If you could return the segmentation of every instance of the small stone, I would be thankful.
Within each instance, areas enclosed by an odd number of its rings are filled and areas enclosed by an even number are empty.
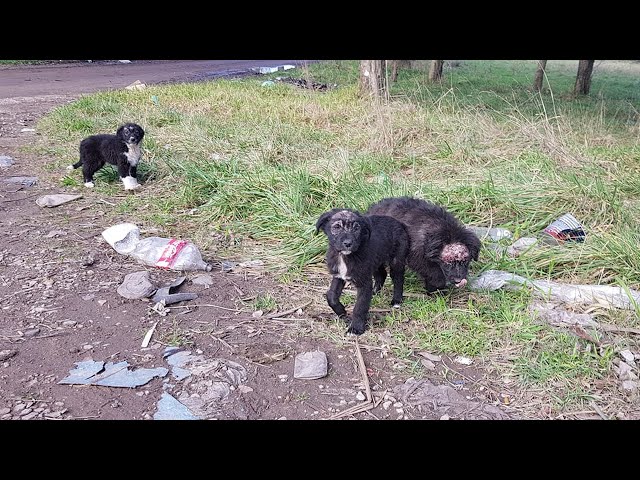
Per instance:
[[[425,368],[429,370],[434,371],[436,367],[434,363],[428,359],[424,358],[422,360],[421,358],[421,363]]]
[[[77,321],[70,320],[66,320],[62,322],[62,326],[68,327],[72,327],[76,325],[77,323]]]
[[[457,356],[454,360],[454,362],[464,365],[471,365],[473,362],[473,360],[467,357],[461,356]]]
[[[144,396],[144,392],[137,392],[136,395],[137,396],[141,397]]]
[[[9,413],[7,414],[3,414],[5,415],[0,416],[0,419],[5,420],[9,419],[13,416]]]
[[[384,401],[382,405],[384,410],[388,410],[392,403],[391,401]]]
[[[20,411],[18,415],[21,416],[22,416],[26,415],[32,412],[32,409],[30,408],[26,408],[21,411]]]
[[[356,399],[359,401],[363,401],[367,398],[366,397],[362,392],[358,392],[356,395]]]
[[[419,352],[418,354],[432,362],[440,362],[441,360],[441,356],[429,353],[430,352]]]
[[[253,392],[253,388],[250,387],[245,385],[239,385],[238,387],[238,391],[243,394]]]
[[[40,329],[38,328],[33,328],[31,329],[25,330],[23,334],[26,337],[33,337],[37,335],[40,331]]]
[[[17,403],[13,408],[13,413],[17,413],[25,409],[26,407],[27,406],[23,403]]]
[[[635,357],[633,353],[629,350],[628,349],[621,351],[620,350],[620,354],[624,359],[626,363],[633,365],[634,363]]]
[[[442,415],[440,418],[440,420],[450,420],[450,417],[449,416],[445,414],[446,415]]]
[[[328,372],[328,363],[326,355],[324,352],[317,350],[315,351],[303,353],[296,355],[294,363],[294,378],[303,379],[316,379],[325,377]]]
[[[13,158],[9,156],[1,155],[0,158],[0,167],[7,167],[11,166],[14,162]]]
[[[0,415],[4,415],[11,412],[11,409],[7,407],[5,407],[0,409]]]
[[[121,285],[117,289],[117,293],[128,299],[139,299],[147,297],[151,295],[156,291],[156,287],[150,282],[150,273],[147,271],[141,271],[132,273],[126,275]]]
[[[630,380],[626,380],[622,382],[622,386],[624,390],[633,392],[634,391],[638,388],[639,383],[636,381]]]
[[[98,300],[97,303],[101,306],[102,306],[108,301],[106,300]]]
[[[252,313],[252,317],[257,318],[262,316],[264,312],[261,310],[257,310]]]
[[[284,375],[278,375],[278,379],[279,378],[281,382],[286,382],[288,378],[288,375],[286,374],[282,374]]]
[[[199,274],[191,278],[191,282],[196,285],[203,285],[207,288],[214,283],[211,275],[206,273],[204,274]]]
[[[35,412],[35,411],[26,415],[21,418],[23,420],[30,420],[38,416],[38,412]]]
[[[396,402],[393,404],[394,408],[398,408],[403,407],[403,404],[400,402]]]
[[[0,361],[4,361],[15,356],[18,352],[14,350],[0,350]]]
[[[276,419],[278,420],[287,420],[287,417],[283,416],[278,418]]]
[[[397,410],[396,408],[396,412],[400,414],[404,414],[404,410],[402,408],[398,408]]]
[[[89,294],[82,297],[82,299],[86,301],[90,301],[94,299],[97,296],[94,294]]]
[[[94,348],[93,345],[89,344],[87,344],[82,347],[85,350],[90,350]]]
[[[624,381],[627,380],[637,380],[638,378],[637,376],[632,370],[633,367],[625,362],[620,362],[618,372],[620,379]]]
[[[64,402],[55,402],[54,404],[55,406],[60,407],[64,406]]]

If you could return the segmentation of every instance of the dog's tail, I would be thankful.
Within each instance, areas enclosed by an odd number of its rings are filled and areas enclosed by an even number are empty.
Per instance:
[[[67,166],[67,170],[71,170],[76,169],[82,166],[83,164],[82,160],[80,160],[74,164]]]

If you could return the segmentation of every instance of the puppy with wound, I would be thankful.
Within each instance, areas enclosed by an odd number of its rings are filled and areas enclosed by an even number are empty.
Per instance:
[[[326,296],[329,305],[338,316],[347,319],[346,307],[339,300],[346,281],[350,281],[357,289],[357,296],[347,333],[359,335],[363,333],[373,294],[379,292],[383,285],[387,276],[386,266],[389,266],[391,279],[394,285],[392,307],[399,307],[402,301],[406,257],[409,251],[409,237],[403,224],[391,217],[374,215],[364,216],[353,210],[347,209],[334,209],[322,214],[316,224],[316,234],[322,229],[328,238],[329,244],[326,256],[327,267],[333,278]]]
[[[139,187],[137,179],[137,168],[141,155],[141,142],[145,133],[142,127],[134,123],[126,123],[118,128],[116,134],[99,134],[90,136],[82,140],[79,148],[80,158],[78,162],[66,168],[70,170],[82,167],[85,186],[90,188],[94,187],[93,175],[107,163],[117,166],[119,176],[124,185],[125,190],[132,190]]]

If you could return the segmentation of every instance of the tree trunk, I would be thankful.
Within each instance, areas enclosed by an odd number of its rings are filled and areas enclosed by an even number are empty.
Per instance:
[[[394,83],[397,81],[398,71],[398,60],[390,60],[391,66],[391,70],[392,70],[391,74],[390,81]]]
[[[546,67],[547,60],[538,60],[538,64],[537,69],[535,74],[533,87],[534,91],[539,92],[542,90],[542,86]]]
[[[379,98],[385,94],[386,90],[385,65],[385,60],[360,60],[359,92],[361,96],[373,96]]]
[[[430,66],[428,76],[429,83],[433,83],[441,81],[442,77],[443,68],[444,60],[432,60]]]
[[[590,90],[592,73],[595,60],[580,60],[579,63],[577,76],[575,85],[574,90],[574,95],[588,95]]]

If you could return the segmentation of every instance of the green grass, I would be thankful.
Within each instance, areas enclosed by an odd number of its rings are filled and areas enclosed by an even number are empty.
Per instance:
[[[110,132],[126,120],[139,123],[146,128],[141,169],[145,186],[137,195],[118,198],[114,211],[135,221],[163,227],[167,234],[191,238],[203,249],[236,258],[261,258],[287,282],[320,270],[327,240],[313,230],[320,213],[340,205],[362,210],[384,196],[414,195],[441,203],[466,223],[508,227],[517,237],[535,235],[563,213],[570,212],[587,228],[586,243],[533,249],[515,259],[484,249],[472,273],[501,268],[527,277],[577,283],[615,284],[640,289],[640,262],[638,258],[640,207],[640,78],[633,64],[614,62],[596,65],[590,97],[572,98],[576,62],[549,61],[543,93],[531,92],[535,61],[465,61],[457,68],[446,68],[442,84],[426,85],[424,70],[404,69],[391,89],[391,101],[381,106],[357,97],[357,62],[330,61],[310,66],[310,75],[317,81],[339,85],[323,93],[309,92],[284,83],[262,88],[262,80],[283,74],[201,83],[149,87],[142,91],[115,91],[87,96],[55,110],[38,125],[50,142],[40,148],[55,160],[52,168],[61,168],[76,160],[78,142],[88,134]],[[528,312],[528,293],[453,293],[446,296],[407,300],[404,309],[382,317],[378,326],[394,331],[394,353],[419,370],[412,356],[417,348],[497,362],[500,372],[511,371],[523,385],[563,384],[555,394],[558,406],[588,398],[590,381],[609,372],[611,353],[597,354],[586,349],[585,342],[535,323]],[[105,169],[96,178],[96,195],[113,195],[122,191],[114,170]],[[256,309],[275,310],[277,300],[264,297],[253,303]],[[420,282],[411,272],[407,278],[407,292],[421,292]],[[623,313],[617,321],[638,327],[637,312]],[[387,286],[372,306],[385,309],[391,293]],[[61,185],[74,188],[79,171],[60,178]],[[345,305],[353,304],[353,296],[343,295]],[[515,350],[506,363],[498,359]],[[214,243],[223,236],[225,249]],[[300,77],[298,69],[285,74]]]

